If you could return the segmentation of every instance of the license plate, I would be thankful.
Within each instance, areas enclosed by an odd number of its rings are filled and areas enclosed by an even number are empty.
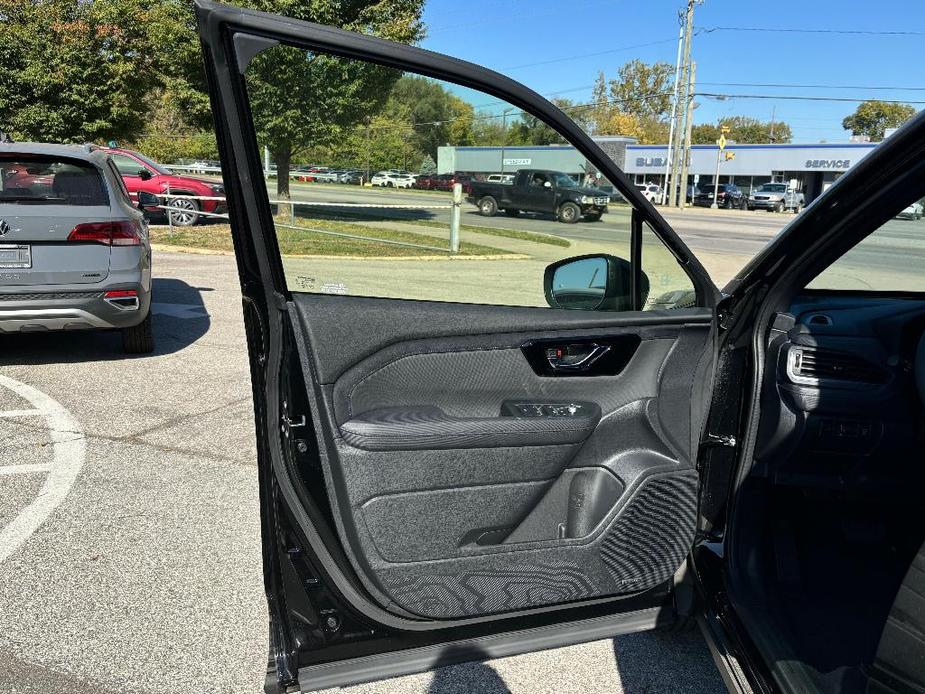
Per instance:
[[[5,244],[0,244],[0,269],[16,269],[31,268],[32,264],[31,251],[31,246],[27,245]]]

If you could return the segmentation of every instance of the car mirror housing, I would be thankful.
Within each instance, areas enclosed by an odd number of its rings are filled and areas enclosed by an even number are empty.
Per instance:
[[[141,180],[151,180],[152,176],[151,172],[146,169],[140,169],[137,174]]]
[[[595,254],[564,259],[550,265],[546,268],[544,276],[544,288],[546,300],[550,307],[566,309],[628,311],[635,309],[633,293],[632,264],[625,259],[605,254]],[[644,274],[640,272],[642,298],[648,295],[648,283]]]
[[[138,208],[143,211],[154,211],[160,206],[160,200],[157,195],[149,192],[139,191],[137,195],[137,200]]]

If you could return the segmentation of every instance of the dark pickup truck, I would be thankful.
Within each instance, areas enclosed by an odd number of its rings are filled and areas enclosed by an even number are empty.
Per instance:
[[[466,200],[478,206],[482,216],[493,216],[501,211],[510,216],[516,216],[521,212],[551,213],[556,215],[559,221],[566,223],[575,223],[583,218],[588,221],[597,221],[607,210],[609,195],[606,191],[595,188],[583,188],[567,174],[555,171],[532,169],[522,169],[517,171],[513,184],[473,182]]]

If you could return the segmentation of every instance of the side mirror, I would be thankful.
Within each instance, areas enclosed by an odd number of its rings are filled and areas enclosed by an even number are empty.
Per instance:
[[[552,188],[552,183],[549,181],[545,181],[543,185],[545,189],[546,188]]]
[[[590,310],[630,311],[636,309],[633,294],[632,267],[629,261],[615,256],[599,254],[564,259],[550,265],[545,269],[544,288],[547,303],[554,308]],[[649,285],[646,275],[640,271],[640,307],[648,297]]]
[[[140,169],[137,174],[140,179],[144,181],[150,180],[153,177],[150,171],[146,169]]]
[[[155,212],[160,204],[160,200],[158,196],[152,193],[143,191],[138,191],[137,198],[138,208],[143,211],[150,212]]]

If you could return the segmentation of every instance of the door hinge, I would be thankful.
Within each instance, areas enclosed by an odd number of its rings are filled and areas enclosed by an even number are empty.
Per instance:
[[[737,443],[735,436],[731,435],[724,435],[708,434],[702,444],[707,447],[729,447],[733,448],[736,447]]]

